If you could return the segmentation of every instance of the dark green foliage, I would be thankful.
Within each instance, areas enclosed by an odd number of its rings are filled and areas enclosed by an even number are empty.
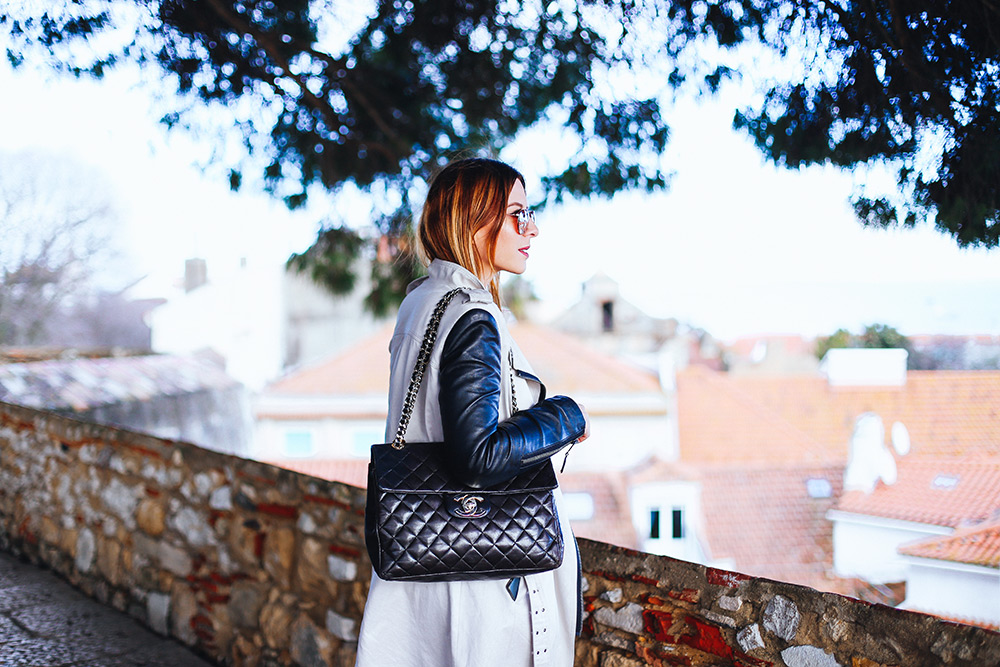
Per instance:
[[[328,288],[331,293],[339,295],[349,294],[354,288],[356,277],[352,266],[365,242],[355,231],[342,227],[335,227],[320,231],[315,242],[302,254],[294,254],[287,260],[287,266],[299,272],[308,274],[315,282]]]
[[[800,48],[807,39],[820,46],[806,52],[813,68],[803,80],[788,81],[769,90],[761,106],[737,114],[735,125],[748,131],[762,151],[774,161],[791,167],[826,162],[841,166],[884,161],[896,175],[899,191],[893,195],[856,196],[855,209],[864,224],[912,226],[930,219],[963,246],[996,247],[1000,242],[1000,8],[993,0],[890,0],[847,2],[816,1],[795,3],[765,2],[767,20],[780,28],[765,38],[766,43],[784,53]]]
[[[829,337],[821,337],[817,339],[816,356],[821,359],[830,349],[845,348],[874,348],[878,349],[889,348],[904,349],[912,353],[912,345],[909,339],[894,328],[884,324],[867,325],[862,333],[855,335],[844,329],[839,329]],[[911,358],[910,363],[912,368],[913,361]]]
[[[226,111],[245,140],[245,159],[227,173],[233,190],[256,182],[294,208],[303,204],[311,186],[334,191],[345,182],[396,194],[408,214],[410,186],[423,183],[452,155],[476,153],[495,155],[523,129],[542,123],[562,123],[579,142],[578,156],[542,175],[545,202],[629,189],[660,190],[668,184],[658,158],[670,136],[659,105],[670,91],[712,93],[733,73],[723,57],[711,62],[708,55],[753,42],[802,64],[800,73],[769,85],[758,106],[740,111],[734,120],[772,161],[792,167],[826,162],[844,167],[884,162],[898,178],[897,193],[859,192],[854,203],[859,219],[869,225],[914,225],[930,219],[962,245],[1000,245],[1000,7],[992,0],[804,0],[580,0],[562,3],[452,0],[387,0],[374,3],[368,22],[340,48],[324,44],[324,21],[337,23],[347,3],[319,0],[63,0],[0,13],[0,28],[10,36],[6,57],[17,66],[29,62],[72,74],[98,76],[122,61],[159,66],[188,97],[163,116],[168,125],[184,125],[191,109],[207,104]],[[643,93],[622,89],[608,72],[651,69],[663,88]],[[399,252],[410,218],[390,235]],[[382,274],[375,283],[391,290],[396,281]],[[307,251],[302,266],[320,257]]]

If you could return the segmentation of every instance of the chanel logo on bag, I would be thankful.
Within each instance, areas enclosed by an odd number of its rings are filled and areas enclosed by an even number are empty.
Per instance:
[[[470,494],[451,497],[448,510],[454,516],[462,518],[480,518],[486,516],[489,511],[489,507],[484,497]]]

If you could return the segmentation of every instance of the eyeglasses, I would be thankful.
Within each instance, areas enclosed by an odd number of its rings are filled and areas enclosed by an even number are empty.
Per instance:
[[[525,208],[519,210],[512,215],[515,217],[518,234],[524,236],[528,233],[529,226],[535,223],[535,211]]]

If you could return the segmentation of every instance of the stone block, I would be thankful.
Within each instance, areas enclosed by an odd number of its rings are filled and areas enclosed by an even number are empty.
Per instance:
[[[306,534],[312,534],[316,533],[317,525],[315,520],[312,515],[306,512],[302,512],[299,517],[297,527],[300,531]]]
[[[599,667],[642,667],[648,663],[640,661],[615,653],[607,652],[600,655]]]
[[[94,534],[86,528],[81,531],[76,543],[75,564],[78,571],[82,573],[88,573],[93,564],[96,551],[96,542]]]
[[[233,508],[231,487],[225,486],[212,491],[209,501],[209,506],[213,509],[221,511],[229,511]]]
[[[230,591],[229,607],[231,620],[236,627],[251,629],[257,628],[259,621],[259,615],[265,600],[265,590],[263,585],[252,581],[238,581],[233,584]]]
[[[197,600],[194,591],[182,581],[175,581],[171,589],[170,614],[173,635],[188,645],[194,645],[198,640],[191,622],[198,610]]]
[[[56,522],[47,516],[43,516],[41,521],[40,532],[42,540],[49,544],[55,545],[59,543],[60,530]]]
[[[600,599],[610,602],[613,604],[617,604],[621,602],[623,598],[623,594],[621,588],[617,588],[606,591],[600,595]]]
[[[742,650],[748,653],[756,649],[760,649],[766,647],[760,632],[759,625],[755,623],[740,630],[737,634],[737,641]]]
[[[329,667],[333,664],[334,641],[325,630],[316,626],[305,614],[301,614],[292,625],[290,654],[294,662],[303,667]]]
[[[165,529],[165,510],[162,504],[158,501],[148,498],[141,501],[138,506],[136,518],[138,527],[150,536],[157,537],[161,535]]]
[[[153,563],[157,563],[162,568],[178,576],[187,576],[192,570],[192,558],[187,551],[162,540],[155,540],[140,534],[136,534],[133,539],[133,544],[137,553],[150,559]]]
[[[781,652],[781,656],[788,667],[843,667],[834,657],[821,649],[813,646],[796,646],[788,648]]]
[[[325,544],[313,538],[307,537],[302,540],[299,558],[297,564],[296,576],[302,591],[309,591],[331,588],[331,581],[327,569],[327,557],[329,551]]]
[[[150,627],[159,634],[165,636],[169,635],[169,631],[170,595],[164,593],[155,592],[148,594],[146,601],[146,618]]]
[[[358,624],[357,620],[341,615],[331,610],[327,610],[326,619],[326,628],[331,634],[340,639],[345,641],[354,642],[358,640]]]
[[[337,555],[332,554],[327,557],[327,562],[329,574],[334,580],[341,581],[353,581],[357,578],[358,570],[357,563]]]
[[[609,607],[604,607],[597,609],[594,613],[594,619],[601,624],[635,634],[642,634],[644,626],[642,616],[642,607],[637,604],[630,602],[620,609],[616,610]]]
[[[190,507],[184,507],[172,515],[168,521],[168,525],[182,536],[191,545],[197,547],[215,546],[217,541],[214,531],[209,523],[206,515]]]
[[[121,551],[121,545],[116,540],[108,539],[102,539],[98,541],[97,552],[97,564],[98,570],[105,579],[114,586],[120,585],[122,576],[120,557]]]
[[[263,607],[260,616],[260,631],[267,647],[278,649],[287,648],[289,643],[289,632],[293,619],[293,614],[291,608],[280,601],[276,601],[267,604]]]
[[[207,473],[196,473],[193,478],[193,482],[194,488],[199,498],[202,499],[207,498],[209,494],[215,486],[212,476]]]
[[[736,621],[731,617],[708,610],[702,612],[702,613],[705,618],[713,622],[727,627],[734,628],[736,627]]]
[[[783,595],[775,595],[768,603],[763,614],[763,626],[770,632],[786,641],[792,641],[796,635],[801,618],[799,610],[793,601]]]
[[[267,534],[264,546],[264,568],[275,580],[282,587],[286,589],[290,586],[291,569],[294,557],[295,537],[294,532],[287,528],[277,528]]]
[[[733,612],[738,611],[742,605],[742,601],[740,597],[734,596],[727,596],[723,595],[718,600],[718,604],[722,609]]]
[[[134,515],[140,494],[140,487],[127,485],[117,478],[113,478],[100,493],[100,497],[106,509],[125,524],[131,531],[135,526],[135,519]]]
[[[635,649],[635,641],[630,641],[619,635],[613,632],[602,632],[594,636],[592,640],[596,643],[621,649],[633,652]]]
[[[260,667],[262,664],[262,657],[260,647],[255,644],[252,640],[242,635],[238,635],[233,642],[230,653],[231,657],[231,664],[238,665],[241,667]]]

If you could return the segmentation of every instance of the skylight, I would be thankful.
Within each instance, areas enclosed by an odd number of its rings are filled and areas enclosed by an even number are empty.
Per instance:
[[[811,478],[806,480],[807,492],[809,497],[815,499],[832,497],[832,486],[828,479],[820,478]]]
[[[959,477],[954,475],[944,474],[938,474],[933,480],[931,484],[932,489],[949,490],[955,488],[959,481]]]

